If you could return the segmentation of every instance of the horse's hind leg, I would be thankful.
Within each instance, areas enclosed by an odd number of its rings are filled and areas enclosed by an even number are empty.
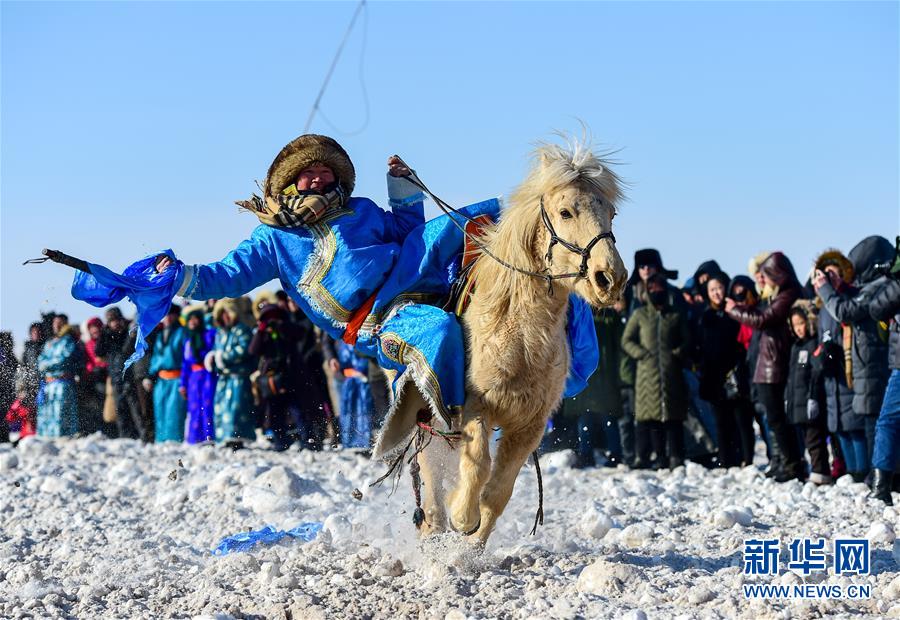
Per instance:
[[[463,426],[459,460],[459,479],[450,497],[450,525],[454,530],[464,533],[473,533],[479,526],[481,492],[490,475],[491,459],[489,451],[488,432],[483,417],[470,418]]]
[[[425,514],[425,519],[419,529],[420,536],[425,536],[446,531],[447,519],[443,486],[447,467],[449,467],[449,450],[443,441],[433,438],[431,443],[419,456],[420,473],[423,485],[423,507]]]
[[[539,445],[543,430],[543,424],[536,426],[530,426],[510,433],[504,432],[495,456],[493,469],[481,495],[480,524],[478,531],[478,541],[484,546],[497,520],[504,510],[511,496],[518,473],[528,457]]]

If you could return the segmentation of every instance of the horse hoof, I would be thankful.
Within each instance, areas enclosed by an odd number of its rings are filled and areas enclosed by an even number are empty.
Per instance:
[[[464,536],[470,536],[474,534],[479,530],[481,523],[480,516],[478,521],[473,528],[467,531],[463,531],[459,529],[453,524],[453,520],[449,518],[449,526],[453,531],[461,534]]]

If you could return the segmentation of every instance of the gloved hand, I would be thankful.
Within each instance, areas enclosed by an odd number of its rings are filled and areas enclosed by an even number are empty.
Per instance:
[[[810,421],[816,420],[820,414],[820,410],[818,401],[814,399],[807,399],[807,416]]]

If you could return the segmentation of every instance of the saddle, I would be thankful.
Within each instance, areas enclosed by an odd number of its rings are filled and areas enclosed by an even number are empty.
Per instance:
[[[483,237],[485,227],[494,223],[494,219],[489,215],[485,214],[476,217],[466,222],[465,227],[466,235],[464,239],[464,248],[461,263],[461,269],[459,277],[452,284],[449,298],[443,309],[453,312],[457,316],[461,316],[468,306],[475,284],[475,279],[471,272],[475,262],[483,253],[481,248],[473,239]]]

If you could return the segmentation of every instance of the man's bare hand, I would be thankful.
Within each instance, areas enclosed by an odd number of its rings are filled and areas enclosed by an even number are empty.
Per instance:
[[[406,177],[410,175],[412,171],[407,166],[403,164],[399,156],[393,155],[388,160],[388,171],[391,176],[398,177]]]
[[[816,269],[813,280],[813,285],[815,290],[818,291],[828,280],[827,276],[821,269]]]
[[[156,266],[155,266],[157,273],[162,273],[169,267],[175,263],[167,254],[162,254],[157,257],[156,262]]]

